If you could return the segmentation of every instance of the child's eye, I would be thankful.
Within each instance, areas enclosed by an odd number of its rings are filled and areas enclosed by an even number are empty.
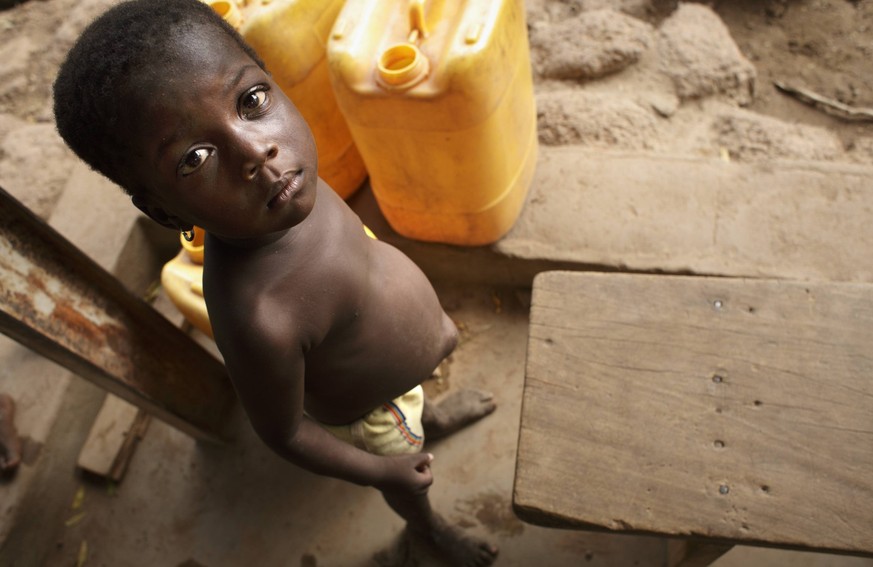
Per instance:
[[[250,118],[257,115],[267,103],[269,99],[267,87],[259,86],[244,93],[240,98],[238,106],[240,116],[244,118]]]
[[[182,176],[188,175],[194,172],[201,167],[204,162],[211,156],[213,150],[209,148],[197,148],[187,153],[180,163],[178,169],[179,174]]]

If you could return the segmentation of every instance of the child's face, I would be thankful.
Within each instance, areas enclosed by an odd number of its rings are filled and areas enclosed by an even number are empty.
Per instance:
[[[317,160],[315,144],[309,128],[297,110],[266,73],[229,37],[219,30],[198,30],[179,41],[179,56],[155,76],[131,83],[131,98],[142,107],[130,129],[139,150],[129,173],[145,194],[134,199],[135,204],[164,225],[179,227],[193,224],[226,239],[252,239],[292,227],[306,218],[314,205],[317,180]]]

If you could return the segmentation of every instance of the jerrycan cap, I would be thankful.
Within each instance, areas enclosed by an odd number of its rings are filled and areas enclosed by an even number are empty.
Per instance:
[[[426,78],[429,72],[429,60],[416,46],[410,43],[399,43],[391,46],[384,50],[379,58],[377,68],[377,77],[381,85],[389,89],[405,89],[413,87]]]
[[[425,19],[424,10],[425,0],[410,0],[408,13],[410,30],[407,42],[392,45],[383,51],[377,63],[376,76],[379,83],[384,87],[390,90],[408,89],[423,81],[428,75],[430,66],[428,58],[423,54],[414,42],[419,42],[428,36],[428,31]]]
[[[194,237],[193,241],[187,241],[182,234],[180,237],[181,244],[189,259],[196,264],[203,264],[205,232],[200,227],[193,227]]]

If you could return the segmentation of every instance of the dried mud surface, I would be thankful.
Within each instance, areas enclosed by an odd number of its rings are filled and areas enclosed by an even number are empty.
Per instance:
[[[789,159],[873,163],[873,121],[851,122],[780,92],[773,83],[778,81],[853,107],[873,109],[873,44],[867,39],[873,31],[873,3],[869,0],[768,0],[726,0],[691,3],[637,0],[572,0],[561,2],[534,0],[527,4],[538,101],[540,141],[550,145],[579,144],[597,148],[643,150],[675,154],[715,156],[736,160]]]

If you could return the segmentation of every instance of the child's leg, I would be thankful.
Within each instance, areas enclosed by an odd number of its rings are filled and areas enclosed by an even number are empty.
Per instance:
[[[426,441],[432,441],[447,436],[468,425],[490,414],[496,409],[496,405],[491,394],[473,390],[466,389],[453,392],[438,404],[434,404],[425,399],[422,420]]]
[[[397,491],[384,491],[383,496],[392,509],[407,521],[409,528],[424,538],[439,551],[452,566],[473,567],[488,566],[494,562],[498,551],[496,547],[481,539],[466,534],[460,527],[451,525],[431,509],[427,494],[415,494]]]
[[[0,394],[0,473],[10,472],[16,469],[20,462],[20,453],[21,447],[19,438],[16,430],[14,424],[15,405],[13,399],[8,394]]]

